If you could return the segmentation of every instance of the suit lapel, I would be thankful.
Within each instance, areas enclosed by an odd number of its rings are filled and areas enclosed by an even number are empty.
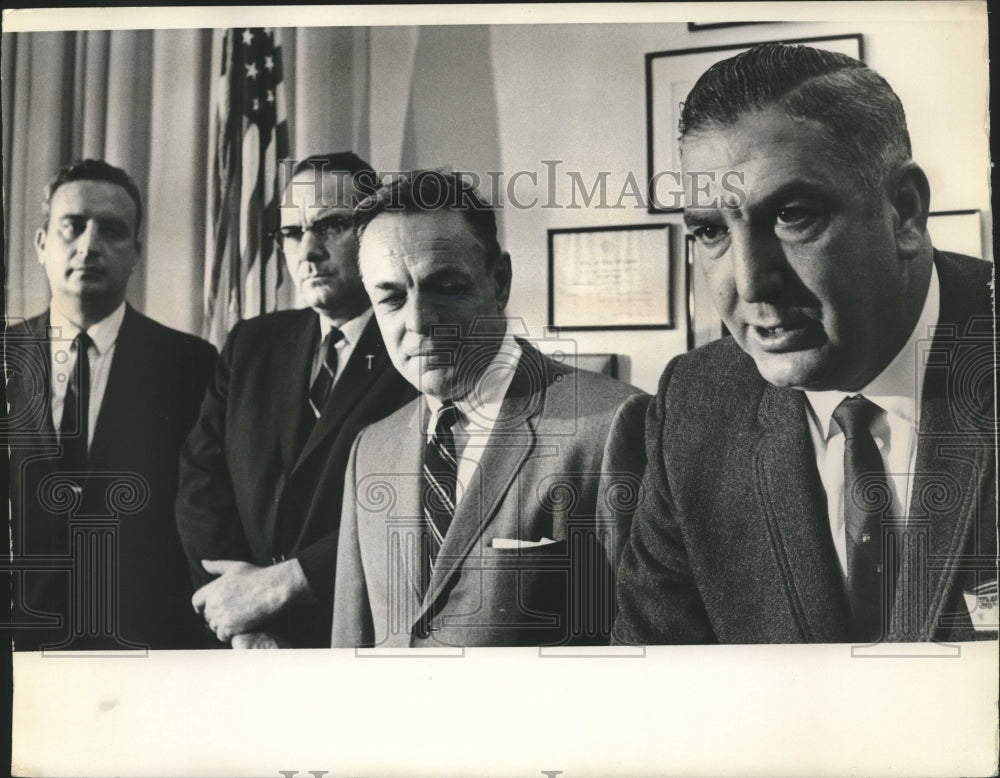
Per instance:
[[[979,488],[975,476],[989,472],[989,447],[975,447],[970,435],[957,436],[951,409],[945,396],[937,393],[937,379],[925,385],[925,390],[934,389],[934,397],[923,397],[916,465],[906,533],[907,541],[902,550],[900,578],[893,609],[890,635],[907,640],[931,640],[945,607],[949,591],[959,571],[959,558],[968,546],[969,535],[974,529]],[[953,503],[944,506],[940,500]],[[924,540],[916,539],[926,533]]]
[[[424,598],[423,609],[427,610],[446,587],[452,577],[458,575],[462,564],[496,514],[505,496],[514,483],[523,463],[536,445],[536,419],[544,404],[545,389],[549,376],[543,356],[531,347],[521,343],[523,353],[500,411],[500,422],[506,422],[501,435],[495,428],[487,442],[472,480],[459,504],[439,554]]]
[[[419,530],[414,526],[413,537],[415,541],[415,557],[404,560],[407,606],[397,611],[401,616],[405,614],[415,620],[420,611],[423,588],[422,576],[425,563],[419,540],[423,530],[423,510],[420,497],[421,493],[424,440],[423,432],[427,409],[425,400],[421,397],[414,405],[414,409],[405,434],[394,449],[396,453],[395,462],[390,457],[391,466],[386,469],[396,475],[396,505],[387,519],[415,519],[419,524]],[[389,527],[383,537],[390,537]]]
[[[966,567],[970,572],[985,560],[985,566],[995,570],[995,548],[981,549],[971,540],[979,521],[994,521],[991,516],[979,516],[982,485],[994,478],[994,439],[991,428],[995,415],[992,391],[973,391],[969,369],[992,363],[992,333],[977,338],[968,328],[975,315],[975,297],[954,280],[940,253],[934,258],[939,272],[941,306],[939,322],[929,353],[917,355],[926,363],[914,479],[901,562],[900,583],[897,587],[889,636],[904,640],[931,640],[941,621],[957,578]],[[975,560],[976,553],[986,556]]]
[[[290,321],[286,329],[275,334],[274,339],[276,374],[270,379],[274,381],[274,406],[272,411],[282,458],[286,472],[290,473],[299,459],[299,455],[316,421],[308,402],[308,395],[313,359],[319,340],[320,329],[318,315],[310,309],[304,309],[300,316]]]
[[[343,373],[336,382],[320,417],[313,426],[296,463],[296,468],[311,455],[324,439],[339,430],[344,420],[351,412],[360,399],[365,396],[373,382],[390,363],[375,320],[372,315],[353,350]]]
[[[754,460],[762,506],[772,546],[784,584],[784,590],[795,621],[806,641],[834,641],[847,636],[850,625],[849,606],[843,588],[840,569],[831,537],[824,491],[815,462],[815,455],[807,421],[804,395],[797,390],[777,388],[767,383],[758,412],[759,429]]]
[[[7,348],[11,353],[16,349],[21,355],[19,368],[10,374],[6,389],[12,415],[17,414],[19,429],[34,430],[39,437],[54,444],[56,443],[56,433],[52,418],[50,397],[51,365],[49,334],[49,316],[47,312],[25,321],[25,334],[19,337],[7,331]],[[37,423],[32,423],[31,419],[38,419]],[[7,365],[8,371],[14,365]]]

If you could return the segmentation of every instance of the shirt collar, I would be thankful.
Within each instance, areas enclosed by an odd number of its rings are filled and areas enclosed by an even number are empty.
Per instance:
[[[498,349],[487,369],[483,372],[474,389],[465,397],[454,402],[461,413],[463,421],[489,420],[485,426],[492,428],[493,423],[499,414],[499,409],[504,400],[522,354],[522,350],[508,328],[505,332]],[[443,403],[439,398],[426,395],[427,404],[430,411],[429,430],[433,430],[434,419]]]
[[[100,321],[90,326],[86,331],[92,340],[98,355],[101,355],[116,342],[125,315],[126,305],[124,300],[112,313]],[[54,304],[50,309],[50,328],[59,327],[62,339],[72,340],[80,330]]]
[[[933,336],[933,329],[938,322],[940,310],[940,298],[939,281],[936,267],[932,265],[932,273],[926,298],[917,323],[903,347],[885,369],[860,391],[848,393],[836,390],[804,392],[821,430],[827,439],[840,428],[831,429],[832,414],[845,397],[860,394],[886,411],[898,417],[915,429],[919,429],[920,410],[926,364],[919,346],[921,342]]]
[[[341,343],[345,345],[356,345],[373,314],[373,309],[370,307],[360,315],[348,321],[339,328],[343,336]],[[333,322],[321,314],[319,314],[321,333],[320,343],[323,341],[333,328]]]

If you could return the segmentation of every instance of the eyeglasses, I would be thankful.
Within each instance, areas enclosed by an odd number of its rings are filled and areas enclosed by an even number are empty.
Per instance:
[[[311,231],[318,241],[323,242],[340,235],[350,229],[353,224],[353,216],[332,215],[315,221],[312,225],[304,228],[296,225],[284,226],[269,234],[279,248],[284,248],[285,244],[298,245],[301,241],[306,231]]]

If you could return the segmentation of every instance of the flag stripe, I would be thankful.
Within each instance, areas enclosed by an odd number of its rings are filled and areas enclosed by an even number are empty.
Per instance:
[[[227,29],[222,38],[217,104],[214,114],[214,143],[210,187],[210,220],[212,257],[206,275],[204,335],[220,348],[230,328],[242,318],[274,310],[278,302],[277,287],[283,281],[280,264],[268,232],[278,227],[277,161],[288,156],[287,110],[283,92],[280,37],[279,31],[265,28]]]

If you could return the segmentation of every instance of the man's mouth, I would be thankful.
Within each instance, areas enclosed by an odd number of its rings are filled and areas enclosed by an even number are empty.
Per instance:
[[[417,350],[412,351],[407,353],[408,359],[421,359],[426,361],[428,367],[445,367],[451,365],[453,360],[453,349],[445,345],[439,345],[432,347],[423,347]]]
[[[763,350],[770,352],[793,351],[812,347],[818,344],[822,331],[821,325],[814,320],[804,317],[786,321],[756,325],[752,324],[748,325],[748,329],[752,337]]]
[[[70,268],[68,275],[77,274],[83,276],[102,277],[106,275],[106,271],[102,268],[91,266]]]

